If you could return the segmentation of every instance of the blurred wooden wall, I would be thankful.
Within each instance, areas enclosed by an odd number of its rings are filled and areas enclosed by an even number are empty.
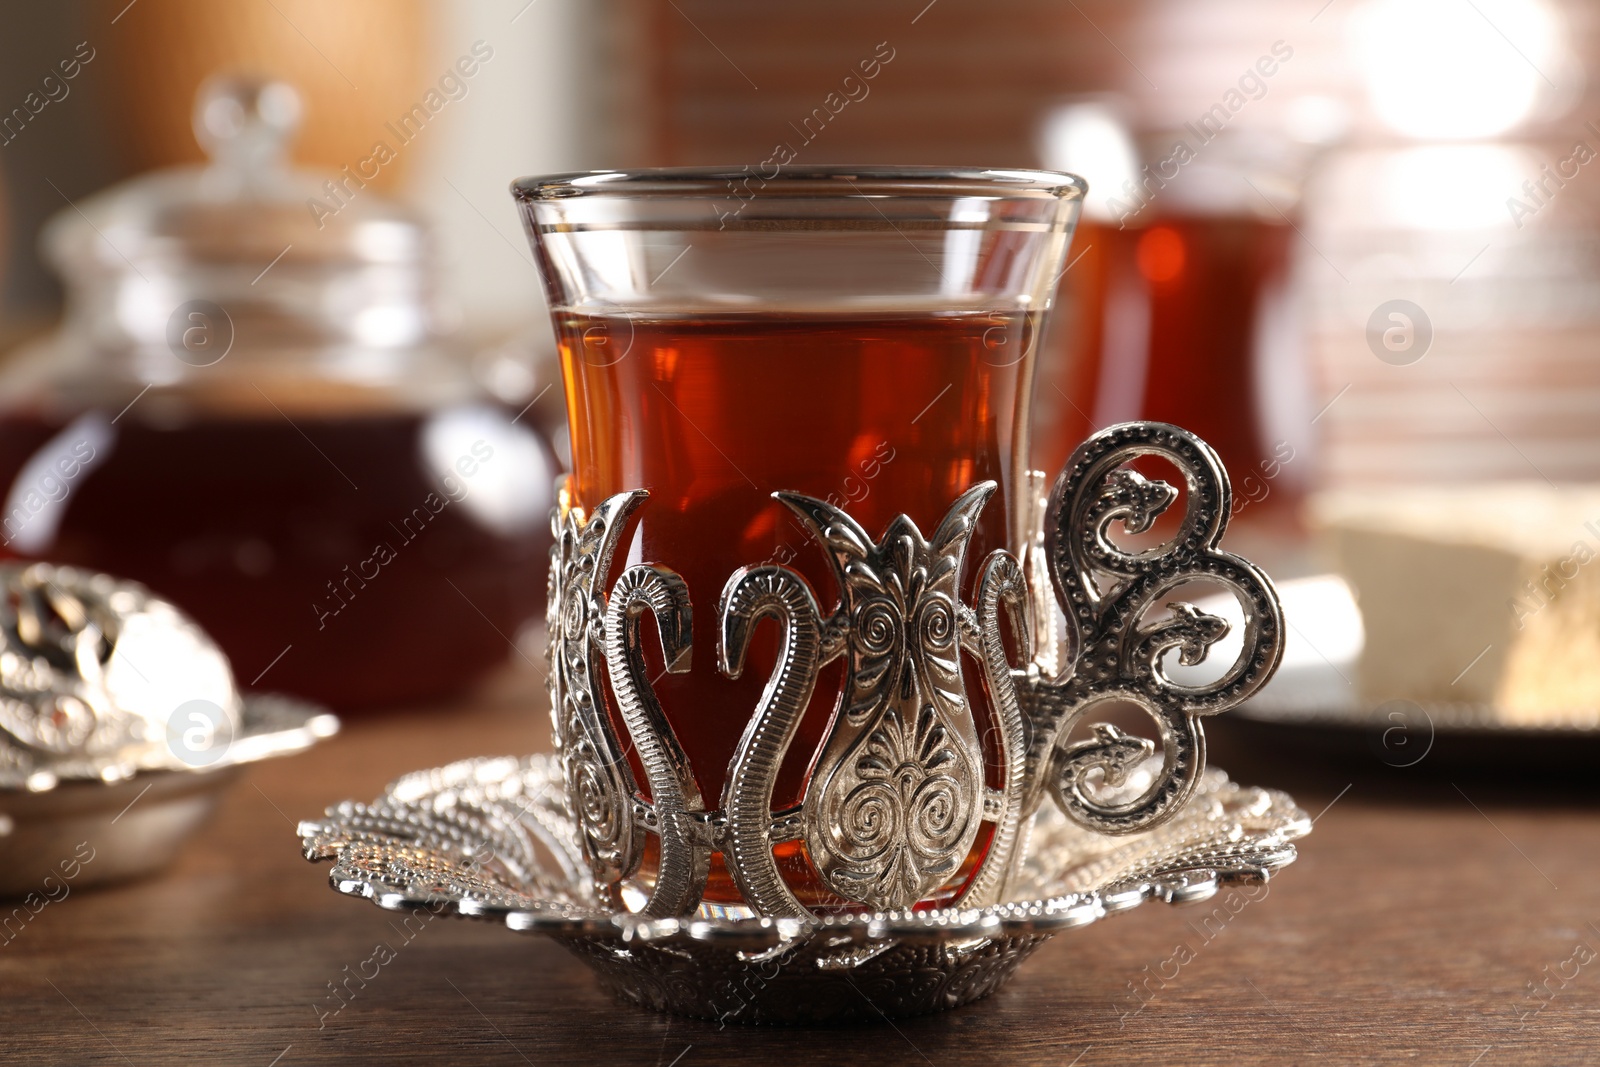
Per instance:
[[[848,0],[823,0],[802,6],[757,5],[726,0],[608,0],[607,32],[615,36],[622,121],[616,155],[657,165],[758,164],[780,141],[795,145],[801,162],[866,162],[1004,166],[1035,165],[1034,132],[1042,113],[1061,96],[1122,85],[1129,68],[1089,21],[1113,37],[1129,38],[1140,6],[1114,0],[993,0],[946,0],[865,4]],[[884,42],[894,56],[867,85],[868,96],[845,107],[809,145],[795,127],[877,51]]]
[[[141,0],[130,8],[126,0],[96,0],[108,23],[116,17],[114,47],[104,47],[105,72],[112,84],[105,100],[111,131],[131,169],[136,171],[204,160],[190,123],[197,89],[206,78],[218,72],[258,73],[288,81],[300,91],[306,107],[294,155],[299,163],[333,171],[366,157],[375,142],[388,137],[383,126],[404,113],[429,87],[423,61],[428,14],[421,0]],[[393,165],[384,167],[375,182],[381,188],[395,188],[404,174],[405,153]]]

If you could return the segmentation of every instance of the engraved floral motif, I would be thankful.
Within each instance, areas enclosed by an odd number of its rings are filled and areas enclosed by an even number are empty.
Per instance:
[[[964,855],[955,850],[972,816],[964,797],[962,776],[971,772],[964,757],[932,705],[925,705],[913,724],[904,723],[899,707],[890,706],[867,735],[853,766],[855,785],[847,791],[836,789],[828,793],[822,819],[841,864],[833,873],[834,884],[848,887],[847,897],[885,908],[905,908],[924,895],[925,887],[951,878]]]
[[[983,754],[962,677],[959,584],[965,551],[978,514],[995,489],[993,482],[974,487],[959,498],[929,540],[907,516],[896,517],[877,543],[847,514],[821,501],[789,493],[777,496],[802,518],[827,551],[842,597],[834,617],[846,620],[843,649],[848,665],[842,707],[807,790],[807,843],[813,863],[830,889],[844,898],[878,908],[908,908],[952,877],[971,847],[981,822]]]
[[[553,516],[555,544],[552,550],[547,657],[554,739],[566,792],[599,895],[620,906],[619,883],[639,867],[643,844],[635,837],[630,799],[634,791],[632,776],[603,712],[596,666],[598,656],[590,622],[602,618],[597,589],[609,570],[622,523],[642,495],[628,494],[604,502],[591,517],[574,508]]]
[[[574,716],[566,721],[568,743],[564,749],[564,769],[566,773],[568,793],[590,850],[606,865],[616,868],[621,866],[618,859],[631,815],[625,805],[625,799],[615,787],[580,719]]]
[[[859,724],[870,719],[913,688],[938,698],[945,707],[958,707],[965,701],[960,686],[954,589],[960,565],[960,548],[951,556],[930,551],[913,525],[904,516],[896,518],[877,553],[869,540],[860,555],[841,570],[846,591],[851,669],[847,717]]]

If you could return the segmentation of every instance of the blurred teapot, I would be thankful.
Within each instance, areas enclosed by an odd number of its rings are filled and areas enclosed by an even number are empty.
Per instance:
[[[0,555],[80,565],[141,581],[191,614],[226,650],[241,681],[347,708],[426,700],[456,690],[511,653],[519,627],[542,615],[555,461],[546,440],[477,384],[438,323],[428,231],[409,210],[372,192],[349,167],[333,177],[290,169],[285,155],[302,113],[298,94],[286,83],[222,76],[201,87],[194,127],[211,165],[156,171],[86,199],[50,221],[41,241],[69,290],[61,329],[10,362],[0,378]]]

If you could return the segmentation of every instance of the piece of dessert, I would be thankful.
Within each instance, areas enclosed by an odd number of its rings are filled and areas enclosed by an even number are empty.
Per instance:
[[[1311,522],[1359,601],[1365,632],[1357,685],[1369,704],[1392,699],[1480,703],[1495,707],[1509,723],[1532,724],[1593,717],[1600,706],[1600,485],[1565,486],[1522,482],[1334,491],[1320,494],[1310,502]]]

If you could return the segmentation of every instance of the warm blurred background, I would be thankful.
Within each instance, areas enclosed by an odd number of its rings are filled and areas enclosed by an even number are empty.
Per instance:
[[[797,163],[877,162],[1068,168],[1095,186],[1040,356],[1035,455],[1052,470],[1090,429],[1133,416],[1179,421],[1219,446],[1241,498],[1239,534],[1294,575],[1325,565],[1303,552],[1304,504],[1313,490],[1513,480],[1551,485],[1600,479],[1600,187],[1588,166],[1600,149],[1600,45],[1595,8],[1569,0],[924,0],[870,4],[823,0],[800,8],[713,0],[116,0],[15,7],[0,45],[0,162],[6,251],[1,329],[9,348],[55,325],[63,288],[38,251],[42,223],[99,190],[149,169],[202,160],[190,123],[198,86],[215,71],[257,71],[294,83],[305,101],[296,166],[375,173],[351,205],[396,197],[436,229],[439,284],[425,340],[441,339],[487,405],[522,416],[560,452],[560,408],[540,287],[505,186],[513,176],[543,171],[649,165],[719,164],[759,169],[785,153]],[[485,611],[510,635],[527,601]],[[246,680],[273,652],[265,644],[236,659]],[[235,546],[229,559],[248,570],[251,550]]]
[[[1063,101],[1117,94],[1113,104],[1153,165],[1274,46],[1289,56],[1227,121],[1228,135],[1328,143],[1327,155],[1274,161],[1308,168],[1297,236],[1288,246],[1304,307],[1299,337],[1312,356],[1307,418],[1347,386],[1312,434],[1287,420],[1280,433],[1309,453],[1320,436],[1319,473],[1340,480],[1528,475],[1531,463],[1555,480],[1596,475],[1600,362],[1585,358],[1595,318],[1595,195],[1580,162],[1546,207],[1522,188],[1600,139],[1587,125],[1597,97],[1585,73],[1598,48],[1593,7],[1559,0],[1307,0],[1303,3],[1007,0],[867,5],[823,2],[792,11],[699,0],[425,2],[421,0],[242,0],[222,6],[195,0],[19,5],[0,44],[0,101],[16,106],[83,41],[95,58],[0,154],[6,187],[5,323],[12,333],[51,319],[60,291],[35,251],[39,225],[65,203],[146,168],[200,159],[189,125],[194,91],[205,75],[228,67],[267,71],[296,83],[309,102],[296,160],[332,170],[356,160],[478,39],[495,49],[467,95],[384,171],[379,185],[424,209],[444,233],[447,289],[469,334],[489,340],[541,322],[534,277],[505,187],[510,176],[545,170],[668,164],[761,164],[781,142],[795,146],[798,162],[874,161],[1026,166],[1070,163],[1051,156],[1045,127]],[[1395,297],[1423,306],[1435,328],[1431,359],[1399,369],[1372,359],[1363,335],[1370,310]],[[823,128],[805,121],[883,41],[893,61]]]

